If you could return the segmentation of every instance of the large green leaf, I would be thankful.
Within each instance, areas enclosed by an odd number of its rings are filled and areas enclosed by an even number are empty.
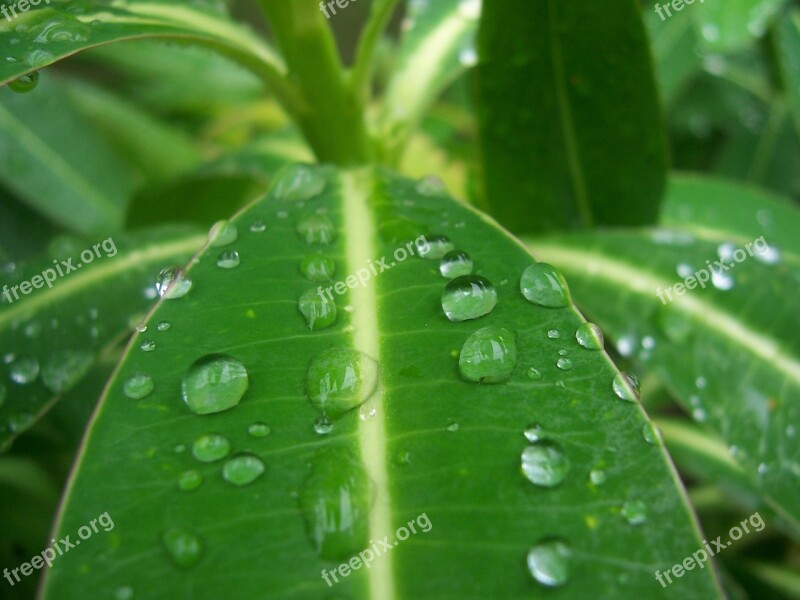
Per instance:
[[[666,151],[648,42],[637,3],[633,0],[562,2],[555,0],[538,0],[522,3],[511,0],[495,0],[486,4],[480,32],[477,98],[487,203],[493,215],[516,232],[530,232],[598,224],[642,224],[655,222],[665,179]]]
[[[121,234],[94,242],[75,240],[55,251],[52,257],[35,261],[0,274],[0,345],[3,349],[0,388],[0,447],[8,445],[13,438],[33,424],[61,395],[74,387],[91,366],[98,352],[111,341],[133,329],[130,319],[143,316],[155,296],[155,277],[163,267],[183,262],[201,245],[205,237],[187,229],[161,229],[132,235]],[[25,284],[29,294],[21,288],[13,288]]]
[[[679,177],[671,186],[662,221],[668,228],[649,231],[602,232],[532,241],[535,250],[570,274],[579,304],[612,334],[621,353],[634,357],[661,376],[680,399],[687,412],[718,434],[772,507],[797,529],[800,522],[800,498],[797,493],[797,479],[800,474],[800,403],[800,341],[796,334],[798,323],[797,303],[800,298],[800,246],[797,241],[800,216],[796,209],[765,194],[721,182]],[[717,275],[701,288],[696,280],[681,294],[664,291],[704,268],[709,276],[709,263],[719,260],[735,267],[724,270],[715,264]]]
[[[372,170],[336,171],[327,167],[295,167],[275,180],[266,198],[243,211],[214,239],[187,271],[193,285],[185,296],[162,301],[148,318],[149,327],[167,321],[172,327],[134,338],[109,385],[88,433],[56,527],[56,537],[71,535],[106,511],[115,524],[59,558],[45,580],[43,598],[82,598],[87,589],[103,589],[137,597],[320,598],[334,594],[371,599],[472,598],[515,599],[547,593],[526,568],[527,553],[554,559],[548,566],[534,561],[540,581],[559,582],[564,559],[568,573],[562,590],[548,590],[560,598],[721,597],[710,568],[662,588],[653,575],[703,547],[678,479],[640,404],[621,400],[611,389],[617,371],[604,351],[581,348],[574,336],[584,319],[564,297],[554,293],[559,309],[529,303],[519,290],[521,273],[536,262],[526,249],[487,218],[440,194],[429,180],[421,184]],[[499,302],[479,319],[449,322],[440,300],[447,284],[437,258],[447,244],[433,235],[445,235],[474,258],[474,274],[494,282]],[[329,589],[321,575],[384,537],[392,545],[398,528],[419,517],[418,533]],[[226,437],[233,454],[214,462],[196,461],[194,443],[207,432]],[[329,320],[318,297],[312,331],[304,318],[313,312],[297,298],[332,285],[345,295],[332,294],[338,313]],[[334,281],[309,281],[299,265],[315,252],[335,261]],[[260,475],[246,486],[233,485],[243,459]],[[522,454],[543,459],[529,481],[521,472]],[[464,348],[478,331],[489,337],[479,356]],[[550,553],[560,539],[570,556]],[[139,348],[146,337],[155,341],[155,352]],[[461,302],[451,310],[455,317],[468,316]],[[468,375],[499,383],[469,382]],[[205,370],[215,364],[223,368],[215,375]]]

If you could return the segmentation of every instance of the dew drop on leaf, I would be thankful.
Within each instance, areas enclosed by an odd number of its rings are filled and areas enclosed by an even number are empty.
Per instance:
[[[605,472],[601,469],[594,469],[590,471],[589,477],[592,484],[599,486],[605,483],[607,477]]]
[[[443,235],[430,235],[425,237],[427,243],[417,245],[418,256],[425,259],[438,260],[442,258],[448,253],[454,250],[454,245],[450,239]]]
[[[164,269],[159,273],[156,284],[156,290],[158,295],[166,299],[175,299],[183,297],[188,293],[192,286],[192,280],[186,275],[181,267],[177,266],[173,266]]]
[[[569,568],[571,556],[571,550],[565,542],[555,539],[541,541],[528,552],[527,563],[530,574],[539,583],[548,587],[556,587],[564,585],[569,580]]]
[[[534,367],[530,367],[527,372],[527,375],[529,379],[535,381],[540,380],[542,379],[542,375],[540,371]]]
[[[541,424],[533,424],[525,429],[524,434],[525,438],[530,442],[537,442],[541,440],[543,436],[543,430]]]
[[[269,436],[271,432],[271,428],[262,422],[257,422],[252,424],[248,428],[248,432],[250,436],[258,438],[263,438]]]
[[[238,239],[238,229],[236,225],[226,220],[222,220],[215,223],[211,228],[208,236],[210,247],[221,247],[226,246],[234,242]]]
[[[248,387],[249,383],[247,370],[243,364],[230,356],[219,354],[212,354],[201,358],[191,365],[182,381],[182,398],[191,411],[197,414],[209,414],[224,411],[238,405]]]
[[[63,350],[53,354],[45,361],[41,371],[42,383],[52,392],[56,394],[63,394],[74,387],[90,369],[94,361],[93,355],[88,352],[73,350]]]
[[[162,535],[162,540],[167,551],[171,558],[178,567],[185,568],[191,567],[197,563],[201,556],[202,552],[202,543],[199,537],[194,533],[184,529],[170,529]]]
[[[614,378],[612,384],[612,388],[616,396],[621,399],[630,402],[634,402],[638,401],[639,397],[638,380],[635,375],[627,372],[619,372]]]
[[[327,215],[316,214],[304,216],[298,221],[296,229],[301,238],[305,240],[308,245],[329,245],[333,243],[336,238],[336,232],[335,225]]]
[[[141,350],[148,352],[153,352],[156,348],[156,342],[151,339],[147,339],[142,341],[140,345]]]
[[[570,463],[563,451],[558,444],[548,441],[540,441],[524,449],[521,456],[521,469],[526,478],[534,484],[541,487],[554,487],[560,484],[566,476],[570,468]]]
[[[640,500],[634,500],[625,502],[620,513],[628,523],[632,525],[638,525],[644,523],[647,519],[647,509],[645,504]]]
[[[167,321],[161,321],[157,326],[158,331],[162,332],[167,331],[171,328],[171,324]]]
[[[197,470],[187,470],[180,475],[178,479],[178,485],[181,490],[186,491],[193,491],[200,487],[203,480],[202,476]]]
[[[26,93],[34,90],[37,86],[39,79],[39,71],[35,71],[24,75],[13,81],[8,84],[9,89],[17,93]]]
[[[520,285],[521,292],[526,299],[537,305],[552,308],[558,308],[569,306],[570,296],[567,284],[562,274],[554,267],[546,263],[538,263],[528,267],[522,274]]]
[[[328,418],[323,416],[316,420],[313,427],[314,431],[319,435],[328,435],[333,429],[333,424]]]
[[[305,319],[307,325],[309,330],[314,331],[324,329],[332,326],[336,322],[337,311],[335,301],[328,297],[321,296],[317,289],[309,289],[301,295],[298,301],[298,309]]]
[[[515,338],[513,333],[507,329],[495,326],[489,326],[478,330],[468,337],[461,350],[459,358],[459,368],[462,375],[468,381],[484,383],[499,383],[507,381],[510,377],[517,361],[517,354]]]
[[[227,250],[220,254],[217,260],[217,266],[224,269],[233,269],[239,266],[240,262],[241,262],[239,253],[235,250]]]
[[[604,336],[600,327],[593,323],[586,322],[580,325],[576,332],[576,338],[579,344],[586,349],[595,350],[602,350],[604,346]]]
[[[315,282],[323,282],[331,280],[335,272],[335,262],[332,258],[319,254],[313,254],[302,258],[300,264],[300,271],[309,280]]]
[[[254,233],[261,233],[266,230],[266,226],[263,222],[259,220],[254,222],[250,225],[249,230]]]
[[[465,275],[452,280],[446,286],[441,296],[442,309],[449,320],[455,322],[475,319],[490,313],[497,304],[497,293],[492,283],[484,277],[473,275]]]
[[[308,369],[306,380],[306,389],[312,404],[326,416],[335,419],[348,412],[359,407],[371,396],[377,385],[379,367],[376,361],[362,353],[350,348],[333,348],[323,352],[313,359]]]
[[[229,483],[239,487],[247,485],[254,481],[266,470],[263,461],[257,457],[251,454],[243,454],[230,459],[223,465],[223,479]]]
[[[448,279],[452,279],[463,276],[472,274],[473,268],[473,262],[469,254],[464,251],[459,250],[455,250],[449,252],[442,257],[439,268],[441,275]]]
[[[307,165],[295,164],[285,168],[278,174],[271,190],[273,197],[278,200],[286,202],[300,202],[309,200],[321,194],[325,188],[326,182],[324,175],[316,168]]]
[[[215,462],[224,458],[229,454],[231,446],[229,440],[225,437],[219,434],[213,433],[207,433],[198,437],[194,442],[192,448],[192,453],[195,459],[201,462],[206,463]]]
[[[642,431],[643,439],[649,444],[656,445],[660,441],[661,437],[660,433],[657,427],[654,423],[650,422],[646,422],[642,427]]]
[[[26,355],[22,355],[12,359],[9,368],[9,378],[15,383],[22,385],[33,383],[38,378],[40,371],[40,363],[36,358]]]
[[[129,376],[123,383],[123,393],[129,398],[136,400],[142,399],[150,395],[154,389],[154,382],[150,375],[143,373],[136,373]]]
[[[558,359],[556,364],[559,369],[565,371],[571,370],[574,366],[574,365],[570,358],[562,357]]]

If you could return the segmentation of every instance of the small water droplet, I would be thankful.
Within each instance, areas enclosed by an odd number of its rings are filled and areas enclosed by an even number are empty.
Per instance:
[[[560,332],[556,329],[550,329],[552,330],[548,330],[547,335],[548,338],[552,339],[556,339],[560,338]]]
[[[571,550],[565,542],[555,539],[541,541],[528,552],[527,563],[529,571],[534,579],[541,584],[548,587],[556,587],[564,585],[569,580],[569,568],[571,556]]]
[[[337,312],[335,301],[321,296],[316,289],[309,289],[301,295],[298,301],[298,309],[305,319],[309,330],[314,331],[321,330],[332,326],[336,322]]]
[[[146,332],[148,328],[146,324],[143,322],[141,322],[136,325],[135,329],[138,333],[142,333]]]
[[[34,321],[29,323],[25,326],[23,332],[26,338],[34,339],[37,338],[40,334],[42,330],[42,326],[40,322]]]
[[[250,226],[249,230],[254,233],[263,233],[266,229],[266,225],[262,221],[258,220],[253,222]]]
[[[38,378],[40,371],[40,366],[39,361],[35,358],[27,355],[23,355],[13,359],[9,367],[9,375],[12,382],[22,385],[33,383]]]
[[[526,428],[524,435],[526,439],[530,442],[537,442],[543,439],[543,427],[539,424],[533,424]]]
[[[460,250],[455,250],[447,253],[442,257],[439,268],[442,276],[449,279],[453,279],[459,277],[472,274],[474,264],[468,253]]]
[[[409,465],[411,462],[411,455],[409,451],[403,450],[398,453],[396,461],[398,465],[405,466]]]
[[[143,340],[140,346],[141,350],[148,352],[153,352],[156,348],[156,342],[151,339]]]
[[[168,553],[177,566],[183,568],[189,568],[196,564],[201,557],[203,545],[200,539],[196,534],[184,529],[171,529],[163,534],[162,539]]]
[[[309,280],[315,282],[323,282],[331,280],[335,272],[335,261],[331,258],[327,256],[319,254],[304,256],[300,263],[300,271]]]
[[[655,424],[651,422],[645,422],[642,428],[642,432],[643,438],[648,444],[657,445],[661,438],[660,432]]]
[[[621,399],[630,402],[637,402],[639,398],[638,384],[638,380],[635,375],[627,372],[619,372],[614,378],[612,384],[612,388],[615,394]]]
[[[9,89],[17,93],[27,93],[33,90],[37,87],[39,79],[39,71],[33,71],[33,72],[23,75],[8,84]]]
[[[528,267],[522,274],[520,285],[521,292],[527,300],[538,305],[551,308],[567,307],[570,302],[570,296],[567,284],[562,274],[554,267],[546,263],[538,263]]]
[[[443,235],[430,235],[425,237],[425,244],[421,243],[417,245],[418,256],[424,259],[437,260],[442,259],[445,255],[454,250],[454,245],[450,239]]]
[[[158,324],[157,328],[157,330],[162,332],[167,331],[171,328],[171,324],[167,321],[162,321]]]
[[[208,238],[209,240],[210,247],[214,248],[226,246],[234,242],[238,239],[238,227],[233,223],[226,220],[220,220],[215,223],[210,230]]]
[[[497,304],[497,293],[492,283],[486,278],[475,275],[465,275],[452,280],[446,285],[441,298],[442,309],[449,320],[455,322],[475,319],[490,313]]]
[[[188,293],[192,286],[192,280],[188,278],[181,267],[177,266],[173,266],[164,269],[159,273],[156,284],[156,290],[159,296],[169,299],[175,299],[183,297]]]
[[[123,392],[127,397],[135,400],[139,400],[145,398],[153,392],[155,386],[152,377],[143,373],[135,373],[128,377],[123,384]]]
[[[326,416],[335,419],[360,406],[371,396],[377,385],[379,367],[376,361],[362,353],[350,348],[333,348],[323,352],[313,359],[308,369],[306,380],[306,388],[312,404]]]
[[[711,279],[712,283],[716,289],[723,291],[727,291],[731,289],[735,286],[735,281],[732,275],[726,272],[712,270]]]
[[[495,326],[489,326],[476,331],[465,341],[459,356],[459,368],[462,375],[468,381],[484,383],[500,383],[506,381],[510,378],[517,361],[517,354],[515,338],[513,333],[507,329]]]
[[[562,357],[558,359],[556,364],[559,369],[566,371],[571,370],[574,366],[573,362],[568,358]]]
[[[223,467],[223,477],[227,482],[239,487],[247,485],[256,480],[265,470],[265,465],[259,458],[251,454],[242,454],[228,460]]]
[[[188,470],[179,475],[178,484],[179,488],[184,491],[193,491],[200,487],[203,481],[202,475],[197,470]]]
[[[604,346],[604,338],[601,328],[595,324],[587,322],[579,326],[576,332],[576,338],[579,344],[583,347],[592,350],[602,350]]]
[[[295,164],[287,167],[277,174],[270,192],[275,199],[286,202],[304,202],[320,195],[326,186],[326,180],[320,169],[309,165]]]
[[[533,367],[530,367],[527,372],[527,375],[530,380],[540,380],[542,379],[542,375],[539,370]]]
[[[459,431],[460,427],[458,423],[454,422],[449,424],[445,429],[449,432],[455,432]]]
[[[216,263],[218,267],[225,269],[232,269],[238,267],[241,261],[238,251],[234,250],[228,250],[221,253],[218,258]]]
[[[460,50],[458,57],[460,64],[464,67],[469,68],[473,67],[478,64],[479,58],[477,50],[473,45],[468,45]]]
[[[570,463],[558,444],[548,441],[539,441],[524,449],[521,456],[521,469],[526,478],[534,484],[541,487],[554,487],[560,484],[566,476],[570,468]]]
[[[248,428],[248,434],[253,437],[262,438],[269,436],[271,432],[271,430],[269,426],[262,422],[258,422],[251,424]]]
[[[589,475],[591,483],[595,485],[595,486],[599,486],[605,483],[607,477],[605,472],[601,469],[592,469]]]
[[[128,586],[121,586],[116,589],[114,593],[114,600],[132,600],[134,597],[134,591],[132,587]]]
[[[229,440],[225,437],[219,434],[213,433],[207,433],[200,436],[193,442],[192,453],[195,459],[201,462],[208,463],[215,462],[224,458],[229,454],[231,448]]]
[[[327,417],[323,416],[316,420],[313,427],[315,432],[319,435],[328,435],[333,429],[333,424]]]
[[[334,224],[328,216],[319,214],[313,214],[302,218],[298,223],[296,228],[299,235],[310,245],[329,245],[333,243],[336,238],[336,229]]]
[[[224,411],[238,405],[249,384],[247,370],[241,362],[227,355],[215,354],[205,356],[192,364],[182,381],[182,398],[192,412],[199,414],[209,414]]]
[[[647,519],[647,508],[643,501],[639,500],[626,501],[622,507],[621,514],[628,523],[632,525],[638,525],[644,523]]]

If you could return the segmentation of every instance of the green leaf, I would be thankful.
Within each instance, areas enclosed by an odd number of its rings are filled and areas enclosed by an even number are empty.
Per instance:
[[[690,12],[702,43],[709,52],[731,52],[741,48],[764,34],[769,25],[770,20],[786,2],[786,0],[730,0],[724,3],[720,2],[697,2],[692,6],[684,5],[684,13],[673,13],[672,19],[688,17],[685,13]]]
[[[0,88],[0,175],[5,185],[30,206],[57,224],[84,235],[100,235],[120,228],[124,211],[133,187],[132,174],[129,167],[122,158],[97,132],[92,122],[74,108],[60,85],[45,76],[34,92],[22,96]],[[58,115],[58,119],[45,119],[42,115]]]
[[[295,167],[280,175],[265,198],[238,214],[218,236],[187,272],[194,284],[185,296],[160,302],[147,323],[171,322],[171,330],[154,334],[155,352],[141,351],[142,335],[133,339],[99,406],[58,519],[56,536],[69,535],[107,511],[115,526],[59,558],[44,583],[43,598],[81,598],[88,586],[115,591],[130,586],[136,597],[187,598],[197,593],[228,598],[322,598],[332,594],[378,599],[468,597],[512,600],[546,592],[525,566],[532,547],[561,561],[554,537],[572,549],[562,598],[583,598],[596,594],[625,598],[722,597],[710,569],[661,590],[653,575],[702,546],[674,468],[657,438],[644,439],[650,425],[639,403],[621,401],[611,389],[617,372],[605,352],[582,348],[573,336],[583,320],[564,294],[551,293],[551,309],[528,302],[519,290],[521,273],[536,262],[526,249],[486,217],[424,185],[382,171]],[[433,234],[449,236],[453,246],[471,253],[476,275],[495,283],[497,305],[468,296],[449,309],[455,319],[490,312],[481,318],[450,323],[441,306],[446,284],[437,257],[452,245]],[[322,576],[384,536],[391,545],[397,529],[415,519],[416,534],[329,589]],[[305,257],[319,252],[336,266],[331,281],[309,281],[300,269]],[[240,265],[228,270],[217,264],[236,250]],[[530,481],[520,471],[523,451],[529,459]],[[216,414],[193,414],[201,409],[232,407]],[[81,570],[80,564],[115,566]]]
[[[0,298],[0,345],[3,349],[0,388],[0,447],[8,445],[12,439],[31,426],[61,395],[74,387],[91,366],[98,352],[108,343],[132,328],[131,319],[143,315],[153,301],[156,276],[162,268],[184,262],[206,237],[186,229],[164,228],[134,235],[119,234],[96,243],[75,240],[50,259],[43,259],[20,267],[0,277],[3,288]],[[39,286],[25,294],[20,285],[29,282]],[[53,282],[50,288],[44,281],[44,269],[51,269],[46,276]]]
[[[727,184],[695,178],[676,178],[664,208],[663,224],[669,228],[650,231],[616,231],[532,241],[534,249],[569,274],[579,303],[617,342],[618,349],[661,376],[688,412],[718,434],[773,509],[797,530],[800,519],[800,503],[795,484],[800,471],[797,401],[800,390],[800,345],[795,332],[799,324],[796,304],[800,294],[800,245],[797,240],[800,215],[793,206],[771,200],[769,196]],[[710,277],[709,264],[719,260],[734,267],[724,271],[715,264],[717,275],[709,283],[690,282],[694,289],[665,292],[705,268],[702,278]]]
[[[390,157],[398,158],[408,137],[417,126],[425,113],[444,90],[477,61],[475,41],[481,7],[480,0],[438,0],[434,2],[410,2],[402,27],[403,31],[378,118],[375,126],[385,143]]]
[[[685,88],[692,76],[702,69],[702,62],[696,50],[697,42],[696,35],[690,19],[670,19],[665,22],[661,20],[655,12],[647,12],[645,16],[645,22],[648,28],[652,42],[652,52],[662,98],[665,106],[669,107],[679,92]]]
[[[794,10],[776,20],[775,33],[775,41],[777,60],[791,109],[798,135],[800,135],[800,10]]]
[[[511,0],[497,0],[486,4],[480,32],[477,101],[487,206],[495,217],[518,233],[606,224],[635,225],[655,222],[665,179],[666,151],[659,107],[646,34],[637,5],[632,0],[565,2],[538,0],[522,4]]]

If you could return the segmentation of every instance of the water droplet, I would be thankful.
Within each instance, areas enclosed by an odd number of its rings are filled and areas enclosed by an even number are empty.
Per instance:
[[[527,559],[528,569],[535,580],[546,587],[556,587],[564,585],[569,579],[569,567],[571,556],[571,550],[565,542],[555,539],[549,539],[539,543],[528,552]]]
[[[309,330],[314,331],[324,329],[333,325],[336,321],[337,311],[335,301],[323,297],[314,289],[309,289],[301,295],[298,301],[298,308],[300,312],[304,317]]]
[[[373,393],[377,385],[379,367],[376,361],[362,353],[349,348],[334,348],[325,351],[312,360],[307,373],[306,388],[312,404],[326,416],[335,419],[349,411],[361,406]]]
[[[418,182],[415,189],[421,195],[428,197],[448,197],[448,191],[444,182],[439,177],[433,176],[426,176]]]
[[[570,302],[570,296],[567,284],[562,274],[554,267],[546,263],[538,263],[527,268],[523,273],[521,278],[520,287],[522,293],[526,299],[535,304],[546,307],[554,308],[567,307]]]
[[[29,356],[23,355],[13,359],[9,367],[9,375],[12,382],[22,385],[33,383],[38,378],[40,371],[40,366],[39,362],[36,358]]]
[[[123,384],[123,392],[127,397],[135,400],[139,400],[144,398],[151,394],[154,389],[154,381],[149,375],[142,373],[135,373],[128,377]]]
[[[285,168],[278,174],[270,191],[274,198],[287,202],[300,202],[309,200],[321,194],[325,188],[326,180],[320,169],[308,165],[296,164]]]
[[[579,344],[583,347],[592,350],[602,350],[604,346],[604,338],[601,328],[595,324],[587,322],[579,326],[576,332],[576,338]]]
[[[192,286],[192,280],[188,278],[181,267],[177,266],[162,269],[158,276],[156,284],[156,288],[158,295],[167,299],[175,299],[183,297],[188,293]]]
[[[526,478],[537,486],[546,487],[555,487],[563,481],[570,467],[569,461],[561,449],[556,443],[548,441],[540,441],[524,449],[521,456],[521,469]]]
[[[72,350],[63,350],[55,353],[46,360],[41,370],[42,382],[50,391],[56,394],[62,394],[73,388],[89,370],[95,360],[91,353]]]
[[[309,244],[330,245],[336,239],[336,229],[334,224],[327,215],[313,214],[305,217],[300,220],[297,225],[297,233]]]
[[[573,362],[568,358],[562,357],[558,359],[556,364],[559,369],[566,371],[571,370],[574,366]]]
[[[136,325],[135,329],[138,333],[142,333],[146,332],[148,328],[146,324],[143,322],[141,322]]]
[[[454,422],[449,424],[445,429],[449,432],[455,432],[459,431],[460,427],[459,423]]]
[[[223,459],[229,454],[231,446],[229,440],[225,437],[219,434],[213,433],[207,433],[198,437],[193,444],[192,453],[196,460],[206,463],[214,462]]]
[[[454,246],[451,240],[447,237],[443,235],[430,235],[425,237],[425,244],[421,243],[417,245],[418,256],[425,259],[438,260],[442,259],[445,255],[454,250]]]
[[[644,440],[649,444],[655,445],[661,440],[661,435],[657,427],[654,423],[650,422],[645,422],[642,428],[642,435]]]
[[[23,332],[26,338],[34,339],[37,338],[40,334],[42,330],[42,326],[40,322],[34,321],[29,323],[25,326]]]
[[[403,466],[408,466],[411,462],[411,456],[409,451],[403,450],[398,453],[396,461],[398,465]]]
[[[238,405],[249,385],[247,370],[241,362],[227,355],[216,354],[205,356],[192,364],[182,381],[182,398],[192,412],[199,414],[209,414],[224,411]]]
[[[477,50],[472,44],[461,49],[458,56],[459,62],[463,67],[469,68],[473,67],[478,64],[479,57]]]
[[[305,521],[308,535],[314,548],[322,559],[337,561],[345,559],[368,546],[368,515],[371,502],[370,483],[362,466],[352,452],[343,448],[326,449],[314,457],[310,475],[301,488],[299,496],[299,505]]]
[[[527,375],[530,380],[540,380],[542,379],[542,375],[539,370],[533,367],[530,367],[527,372]]]
[[[449,252],[442,257],[439,268],[442,276],[449,279],[453,279],[459,277],[472,274],[473,266],[473,262],[470,256],[465,251],[455,250]]]
[[[132,600],[134,597],[134,591],[132,587],[128,586],[121,586],[116,589],[114,593],[114,600]]]
[[[484,383],[498,383],[506,381],[510,378],[517,361],[517,355],[515,338],[513,333],[507,329],[495,326],[489,326],[478,330],[468,337],[461,350],[459,358],[459,368],[463,377],[469,381]]]
[[[543,429],[541,425],[537,424],[533,424],[528,427],[524,432],[525,438],[530,442],[537,442],[543,439]]]
[[[233,223],[226,220],[222,220],[215,223],[210,230],[208,238],[210,246],[214,248],[226,246],[234,242],[238,239],[238,227]]]
[[[177,566],[184,568],[188,568],[197,563],[201,556],[202,552],[202,543],[199,537],[190,531],[182,529],[171,529],[163,534],[162,539],[168,553]]]
[[[335,261],[330,257],[319,254],[304,256],[300,263],[300,271],[309,280],[315,282],[322,282],[331,280],[335,272]]]
[[[184,491],[193,491],[200,487],[203,481],[202,475],[197,470],[189,470],[184,472],[179,476],[178,483],[179,488]]]
[[[218,267],[225,269],[232,269],[238,267],[240,263],[240,256],[237,250],[228,250],[221,253],[218,258],[216,263]]]
[[[451,280],[446,286],[441,298],[442,308],[449,321],[459,322],[478,318],[490,313],[497,303],[497,294],[495,288],[488,279],[474,275],[466,275]]]
[[[171,324],[167,321],[163,321],[158,324],[157,329],[162,332],[167,331],[171,328]]]
[[[261,233],[265,231],[266,229],[266,225],[261,221],[260,220],[253,222],[250,226],[250,231],[254,233]]]
[[[271,430],[269,426],[262,422],[258,422],[251,424],[248,428],[248,432],[250,436],[259,438],[263,438],[269,436]]]
[[[26,93],[34,90],[37,86],[39,79],[39,71],[33,71],[33,72],[23,75],[8,84],[9,89],[17,93]]]
[[[635,375],[625,372],[620,372],[615,376],[612,384],[612,388],[615,394],[621,399],[630,402],[635,402],[639,400],[638,381]]]
[[[558,351],[558,355],[561,356],[566,356],[567,354],[567,350],[565,349],[561,349]]]
[[[647,509],[645,504],[640,500],[634,500],[625,502],[620,513],[628,523],[632,525],[638,525],[644,523],[647,519]]]
[[[550,329],[552,330],[548,330],[547,335],[548,338],[552,339],[556,339],[560,338],[560,332],[556,329]]]
[[[62,42],[70,42],[72,43],[85,41],[88,37],[90,28],[85,24],[68,14],[62,12],[57,19],[52,19],[34,27],[29,35],[36,35],[34,41],[45,45]]]
[[[327,417],[323,416],[316,420],[313,427],[315,432],[319,435],[328,435],[333,429],[333,424]]]
[[[607,478],[605,471],[601,469],[592,469],[589,475],[591,483],[597,486],[604,484]]]
[[[776,247],[768,245],[759,248],[759,244],[756,242],[755,247],[754,256],[756,260],[764,264],[773,265],[779,263],[781,258],[780,252]],[[757,242],[763,241],[760,238]]]
[[[228,482],[239,487],[247,485],[256,480],[265,470],[264,463],[257,457],[251,454],[243,454],[232,458],[225,463],[223,467],[223,478]]]
[[[726,272],[718,271],[712,269],[711,280],[715,288],[723,291],[727,291],[733,288],[735,284],[735,281],[732,275]]]
[[[141,350],[148,352],[153,352],[156,348],[156,344],[154,340],[150,339],[145,339],[147,340],[143,340],[140,346]]]

